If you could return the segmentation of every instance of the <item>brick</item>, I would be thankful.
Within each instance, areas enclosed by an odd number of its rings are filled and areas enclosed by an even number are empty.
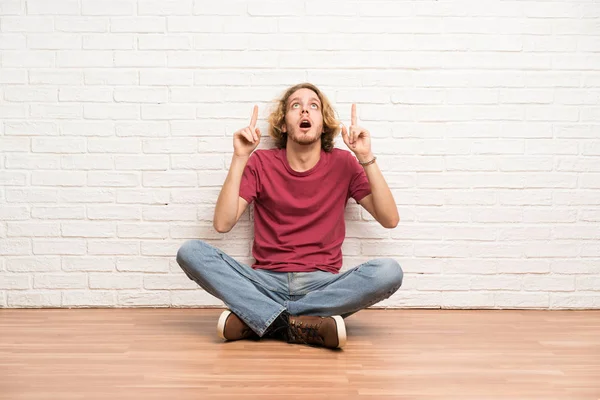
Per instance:
[[[103,172],[89,171],[87,177],[87,186],[116,187],[134,187],[139,186],[140,178],[137,173],[113,172]]]
[[[63,237],[100,238],[108,238],[116,236],[116,225],[112,223],[94,222],[86,221],[84,222],[73,222],[61,223],[61,232]]]
[[[31,117],[35,118],[52,119],[76,119],[81,118],[82,114],[82,109],[81,105],[69,105],[59,104],[55,105],[47,104],[32,104],[30,107],[30,113]]]
[[[167,205],[170,200],[170,195],[167,189],[163,190],[151,188],[149,189],[118,189],[116,203],[133,204],[144,204]]]
[[[170,304],[170,295],[168,291],[163,291],[143,292],[137,291],[133,292],[123,291],[118,291],[118,305],[126,307],[168,307]]]
[[[109,24],[108,18],[92,17],[74,17],[71,16],[67,17],[57,17],[54,19],[55,23],[55,30],[58,32],[71,32],[75,33],[92,32],[107,32]]]
[[[62,305],[64,307],[115,307],[117,294],[113,291],[87,290],[69,290],[63,292]]]
[[[169,237],[169,230],[168,225],[156,224],[129,224],[123,223],[118,225],[118,232],[117,236],[121,238],[133,238],[156,239],[165,239]]]
[[[92,50],[70,51],[67,50],[63,51],[57,51],[56,66],[62,68],[80,68],[103,67],[113,67],[113,51]]]
[[[100,2],[92,0],[82,0],[82,15],[116,16],[120,16],[135,15],[136,9],[136,3],[132,0],[104,0]]]
[[[0,34],[0,49],[5,50],[23,50],[27,47],[26,36],[22,34]]]
[[[246,15],[247,11],[248,4],[246,1],[234,0],[229,0],[217,3],[207,3],[202,0],[194,0],[193,9],[193,13],[197,15]]]
[[[457,292],[441,292],[441,307],[445,309],[457,308],[461,309],[478,308],[494,308],[495,304],[495,295],[493,292],[481,291],[474,291]]]
[[[114,189],[102,188],[97,189],[95,188],[61,188],[59,191],[59,202],[80,203],[113,203],[116,195],[115,194]]]
[[[139,243],[135,241],[127,241],[120,239],[122,240],[106,240],[102,241],[88,240],[88,254],[93,255],[135,255],[139,254]],[[93,287],[90,279],[90,287]],[[102,288],[101,286],[96,288]]]
[[[146,51],[114,51],[114,65],[117,67],[167,67],[167,56],[164,52]]]
[[[18,290],[29,289],[31,288],[30,277],[29,275],[19,274],[4,273],[0,273],[0,289],[7,290]]]
[[[0,171],[0,185],[7,186],[25,186],[27,179],[27,174],[22,172]]]
[[[196,186],[197,178],[197,174],[194,172],[143,172],[142,186],[147,187],[192,187]]]
[[[27,73],[28,71],[20,69],[16,69],[2,68],[2,74],[0,74],[0,83],[5,84],[25,84],[27,81]]]
[[[22,308],[35,308],[56,307],[60,307],[61,303],[61,295],[60,291],[54,290],[25,290],[23,291],[11,291],[7,293],[7,303],[9,307]]]
[[[3,205],[0,209],[0,220],[5,221],[27,220],[30,216],[30,212],[28,207],[24,206],[10,206]]]
[[[88,85],[136,85],[139,83],[138,72],[134,70],[114,68],[116,69],[88,69],[84,70],[85,82]]]
[[[167,89],[149,88],[117,88],[114,92],[114,99],[116,102],[137,103],[166,103],[168,100],[168,94]]]
[[[189,70],[172,68],[167,69],[152,69],[150,70],[146,69],[140,71],[140,85],[157,86],[161,86],[165,85],[172,86],[191,86],[194,82],[194,72]]]
[[[141,209],[135,206],[119,205],[104,205],[100,206],[87,206],[87,217],[92,220],[139,220],[141,217]]]
[[[524,280],[523,289],[526,291],[548,291],[552,292],[561,291],[575,291],[575,277],[564,275],[536,275],[534,276],[525,276]]]
[[[78,0],[66,0],[54,1],[51,3],[41,0],[28,0],[26,4],[28,15],[80,15],[80,8]]]
[[[141,0],[138,4],[138,15],[189,15],[192,10],[192,0],[169,0],[165,1],[157,0]]]
[[[74,85],[83,83],[83,73],[80,71],[75,71],[52,69],[36,69],[34,70],[29,70],[29,84],[34,84],[66,85]]]
[[[142,143],[144,153],[156,154],[160,154],[164,153],[169,154],[175,154],[192,153],[196,152],[197,146],[197,139],[193,138],[172,138],[168,139],[144,139]]]
[[[32,171],[31,181],[33,185],[42,186],[84,186],[86,179],[84,172],[59,171]]]
[[[36,274],[34,277],[34,283],[33,287],[36,289],[82,289],[87,287],[87,274],[71,273],[62,273],[60,274]]]
[[[2,22],[2,32],[22,32],[26,33],[39,32],[53,32],[53,17],[37,17],[29,16],[25,17],[17,16],[10,16],[8,17],[3,17]]]
[[[128,156],[115,156],[115,168],[118,170],[161,170],[163,171],[169,168],[169,160],[168,156],[156,155],[158,156],[150,155],[132,155]]]
[[[143,209],[143,219],[146,221],[196,221],[196,208],[194,207],[173,205],[167,205],[165,206],[145,206]]]
[[[83,35],[83,50],[133,50],[135,47],[134,35],[122,34],[116,34],[112,33],[110,34],[97,34]]]
[[[114,257],[70,257],[62,257],[62,270],[70,272],[106,272],[115,271],[116,261]]]
[[[85,254],[87,250],[85,241],[81,239],[33,239],[33,255],[81,255]]]
[[[133,272],[156,273],[167,273],[169,269],[169,260],[165,258],[143,257],[128,258],[124,257],[119,257],[117,261],[117,270],[123,272]]]
[[[24,222],[23,222],[7,222],[7,236],[12,237],[60,237],[60,225],[57,223]]]
[[[196,108],[192,105],[169,105],[166,104],[162,105],[142,105],[141,110],[141,116],[143,120],[153,120],[190,119],[194,119],[196,114]]]
[[[141,50],[180,50],[191,49],[191,41],[189,37],[181,35],[146,35],[138,38],[138,48]]]
[[[65,87],[59,89],[58,97],[60,102],[112,102],[113,98],[112,91],[106,88],[63,88]]]
[[[102,154],[87,154],[67,155],[63,155],[61,158],[61,163],[62,169],[71,170],[109,170],[114,168],[114,156]]]
[[[89,119],[96,119],[100,120],[109,119],[118,120],[139,119],[140,113],[139,106],[126,104],[86,104],[82,107],[84,108],[84,118]]]
[[[130,136],[149,137],[164,137],[168,136],[169,130],[169,122],[151,122],[133,121],[131,122],[120,122],[116,123],[115,130],[117,136],[124,137]]]
[[[18,104],[8,104],[4,105],[0,105],[0,118],[5,119],[22,119],[27,118],[27,106]]]
[[[33,34],[27,36],[27,45],[29,49],[46,50],[76,50],[82,48],[82,39],[77,35],[62,33],[54,33],[50,35],[46,34]]]
[[[144,288],[150,290],[196,290],[199,286],[193,281],[189,280],[184,274],[170,275],[163,276],[144,276]]]
[[[163,17],[153,17],[137,16],[135,17],[114,17],[110,19],[110,30],[113,32],[149,33],[157,33],[166,31],[166,19]]]
[[[59,125],[60,127],[60,134],[63,136],[112,136],[115,130],[113,122],[101,121],[61,121]]]
[[[6,262],[7,270],[13,272],[55,272],[60,271],[60,257],[9,257]]]
[[[140,153],[142,148],[140,139],[136,138],[88,138],[87,141],[88,146],[87,146],[89,153],[107,153],[111,154],[118,153]]]
[[[6,135],[48,136],[58,135],[58,127],[56,123],[52,122],[30,121],[9,121],[4,123],[4,130]]]
[[[138,289],[142,288],[142,275],[138,274],[114,273],[90,273],[89,280],[90,289]]]

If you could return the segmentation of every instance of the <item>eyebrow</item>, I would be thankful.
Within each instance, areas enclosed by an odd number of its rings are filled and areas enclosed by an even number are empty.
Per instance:
[[[292,103],[294,100],[298,100],[299,99],[298,95],[297,97],[292,98],[288,100],[288,105]],[[320,100],[316,97],[312,97],[308,100],[316,100],[319,104],[321,103]]]

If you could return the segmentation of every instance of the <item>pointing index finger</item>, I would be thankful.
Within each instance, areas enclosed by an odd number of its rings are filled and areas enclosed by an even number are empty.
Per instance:
[[[352,104],[351,113],[351,125],[356,126],[357,124],[356,108],[356,104]]]
[[[251,118],[250,125],[251,127],[255,127],[257,121],[258,113],[258,107],[256,104],[253,109],[253,113]]]

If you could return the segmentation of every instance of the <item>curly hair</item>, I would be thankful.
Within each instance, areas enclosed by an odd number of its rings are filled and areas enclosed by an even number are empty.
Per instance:
[[[340,132],[340,121],[336,118],[335,111],[326,96],[314,85],[310,83],[301,83],[291,87],[286,90],[281,98],[276,101],[275,108],[269,117],[269,134],[275,141],[277,148],[282,149],[286,147],[288,137],[287,133],[282,130],[285,123],[286,110],[289,97],[298,90],[304,88],[312,90],[318,97],[322,104],[323,130],[321,137],[321,146],[324,151],[328,152],[332,151],[334,144],[334,139]]]

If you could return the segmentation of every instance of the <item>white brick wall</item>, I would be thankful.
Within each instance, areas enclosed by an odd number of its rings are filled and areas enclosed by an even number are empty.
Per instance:
[[[231,133],[245,125],[254,103],[260,105],[260,127],[266,132],[267,105],[287,86],[307,80],[320,86],[334,103],[342,119],[348,122],[351,103],[357,102],[361,123],[373,133],[373,149],[400,208],[401,224],[394,230],[383,229],[359,206],[349,203],[344,265],[345,269],[377,256],[395,257],[405,269],[404,287],[380,306],[450,308],[600,308],[600,3],[594,0],[520,1],[499,0],[419,1],[316,1],[96,0],[11,0],[0,2],[0,307],[183,307],[222,304],[186,278],[174,260],[177,248],[188,238],[203,238],[246,263],[251,262],[250,243],[252,228],[248,214],[231,233],[220,235],[211,226],[213,208],[232,155]]]

